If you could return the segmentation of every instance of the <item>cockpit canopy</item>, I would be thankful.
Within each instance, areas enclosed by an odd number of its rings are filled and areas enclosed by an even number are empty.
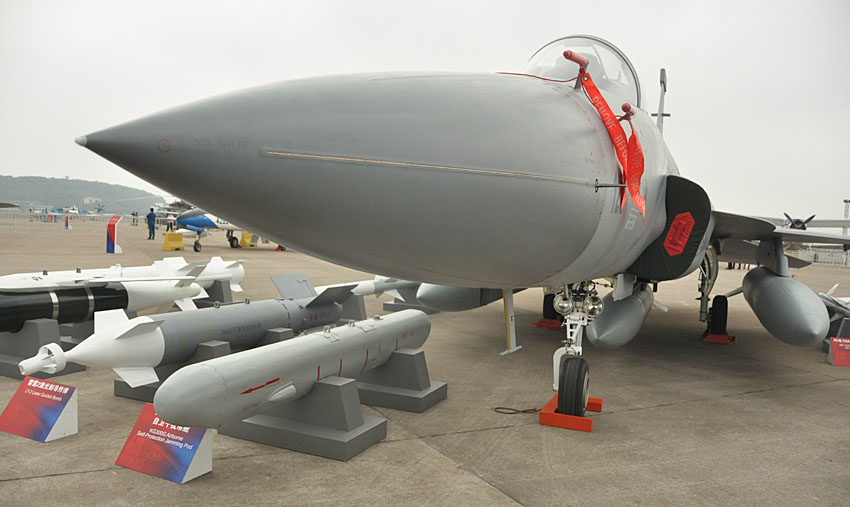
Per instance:
[[[588,71],[597,87],[641,108],[641,95],[639,81],[633,67],[627,57],[616,47],[603,39],[586,35],[577,35],[562,38],[554,41],[541,48],[531,57],[522,72],[528,74],[552,79],[565,80],[576,77],[578,73],[578,65],[564,58],[563,54],[564,50],[571,50],[587,57],[589,61]]]

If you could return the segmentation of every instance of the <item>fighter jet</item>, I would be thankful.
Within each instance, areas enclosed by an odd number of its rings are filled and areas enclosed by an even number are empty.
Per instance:
[[[651,306],[651,286],[701,270],[701,320],[708,319],[709,296],[726,239],[757,241],[749,262],[763,266],[750,272],[742,290],[759,318],[775,336],[789,343],[812,345],[824,337],[829,322],[819,296],[789,276],[782,240],[850,243],[847,237],[780,228],[764,220],[712,210],[710,198],[698,184],[682,176],[658,129],[666,113],[658,111],[658,125],[643,108],[643,96],[636,72],[625,54],[606,40],[586,35],[557,39],[537,51],[519,73],[388,73],[329,76],[280,82],[192,103],[78,138],[77,142],[156,186],[185,197],[221,217],[317,257],[360,270],[407,280],[461,287],[503,291],[509,351],[518,349],[512,335],[512,293],[517,288],[557,286],[554,306],[564,317],[565,343],[553,356],[553,380],[559,392],[559,412],[582,416],[587,399],[588,367],[581,355],[585,328],[597,341],[619,346],[635,335]],[[598,296],[594,279],[613,280],[614,292],[604,300]],[[712,318],[726,318],[719,308]]]

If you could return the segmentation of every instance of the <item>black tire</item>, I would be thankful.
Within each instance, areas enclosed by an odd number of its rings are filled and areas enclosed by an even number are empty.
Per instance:
[[[195,241],[193,245],[193,250],[196,252],[200,252],[202,248],[201,244],[199,241]]]
[[[728,333],[727,332],[728,301],[726,296],[719,295],[714,297],[710,313],[709,333],[721,335]]]
[[[567,356],[561,365],[559,379],[558,404],[557,412],[563,414],[584,417],[587,403],[589,383],[589,368],[586,360],[580,357]]]
[[[232,236],[229,239],[229,244],[231,248],[238,248],[239,246],[239,241],[236,237]]]

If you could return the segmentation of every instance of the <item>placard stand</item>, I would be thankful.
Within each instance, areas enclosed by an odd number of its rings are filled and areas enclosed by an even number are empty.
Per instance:
[[[77,393],[74,387],[28,376],[24,378],[13,397],[0,416],[0,431],[22,436],[40,442],[47,442],[78,433],[78,416]]]
[[[288,403],[273,407],[262,413],[230,426],[218,430],[220,434],[342,461],[348,460],[386,437],[386,419],[364,416],[361,409],[356,380],[338,377],[327,377],[316,382],[308,395]]]
[[[156,414],[153,405],[148,403],[143,408],[115,463],[120,466],[182,484],[191,480],[212,470],[212,433],[204,428],[194,428],[171,425],[160,419]]]
[[[58,321],[51,319],[33,319],[25,322],[21,330],[17,332],[0,332],[0,375],[17,379],[23,379],[24,375],[19,372],[18,363],[37,354],[40,347],[54,342],[61,345]],[[54,374],[40,372],[36,373],[30,376],[40,379],[44,379],[85,370],[84,366],[69,362],[63,370]]]
[[[386,363],[357,377],[357,386],[361,403],[411,412],[421,413],[447,397],[447,383],[430,380],[423,350],[401,349],[394,352]]]

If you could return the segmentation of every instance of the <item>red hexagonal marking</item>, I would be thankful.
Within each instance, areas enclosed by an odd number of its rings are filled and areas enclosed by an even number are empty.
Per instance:
[[[685,212],[677,215],[671,224],[663,245],[669,256],[675,256],[681,254],[684,250],[696,222],[690,212]]]

